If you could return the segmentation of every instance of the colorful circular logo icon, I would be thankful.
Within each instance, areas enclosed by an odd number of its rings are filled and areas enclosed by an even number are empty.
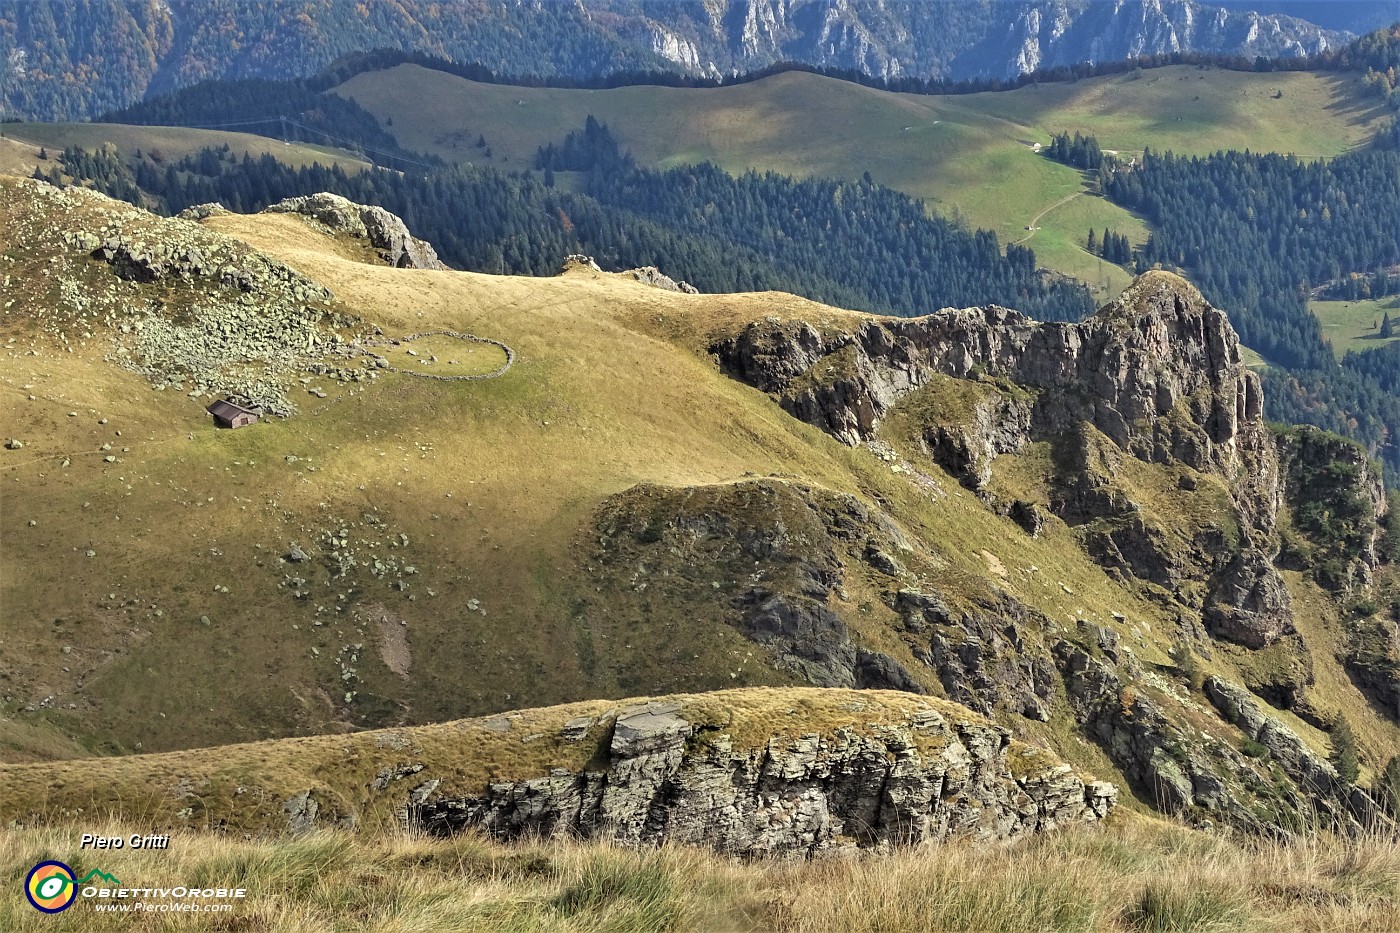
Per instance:
[[[77,896],[76,878],[71,868],[62,862],[54,861],[39,862],[29,873],[25,882],[26,898],[35,909],[47,913],[61,912],[71,906]]]

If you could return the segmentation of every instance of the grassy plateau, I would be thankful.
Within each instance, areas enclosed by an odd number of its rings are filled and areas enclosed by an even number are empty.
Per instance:
[[[1385,298],[1350,301],[1310,301],[1309,308],[1322,324],[1324,334],[1330,342],[1334,352],[1339,360],[1350,350],[1362,351],[1385,345],[1400,337],[1400,296],[1390,296]],[[1386,314],[1390,315],[1398,336],[1385,340],[1379,337],[1378,326]]]
[[[1127,273],[1082,249],[1088,229],[1114,228],[1138,246],[1148,234],[1140,219],[1100,198],[1088,196],[1085,176],[1036,152],[1057,132],[1093,134],[1103,146],[1128,159],[1146,148],[1204,155],[1220,149],[1290,152],[1307,157],[1332,157],[1368,140],[1383,109],[1365,96],[1359,77],[1302,73],[1258,74],[1181,66],[996,92],[954,96],[897,95],[811,74],[789,73],[721,89],[630,87],[607,90],[560,90],[479,84],[410,64],[357,76],[335,90],[386,121],[403,146],[463,162],[489,160],[474,141],[485,136],[493,164],[509,169],[528,167],[537,148],[581,127],[589,113],[602,120],[642,163],[661,167],[709,160],[734,173],[753,168],[793,175],[857,179],[867,170],[876,181],[924,199],[939,212],[997,232],[1003,242],[1027,241],[1045,266],[1088,282],[1103,299],[1117,293],[1129,281]]]

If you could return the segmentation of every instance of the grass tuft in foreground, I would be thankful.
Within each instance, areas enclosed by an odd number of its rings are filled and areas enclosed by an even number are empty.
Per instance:
[[[596,931],[779,930],[799,933],[838,930],[857,933],[1087,931],[1394,931],[1400,914],[1400,840],[1375,836],[1349,840],[1325,836],[1286,841],[1228,839],[1168,825],[1141,821],[1104,828],[1077,829],[1002,845],[951,844],[936,848],[811,861],[745,863],[693,849],[630,850],[575,841],[504,844],[470,835],[444,841],[394,834],[320,834],[293,840],[239,840],[196,834],[175,837],[168,852],[78,852],[75,828],[0,830],[0,928],[6,931],[70,930],[411,931]],[[28,906],[21,892],[22,879],[35,861],[60,858],[80,871],[99,866],[132,886],[199,884],[246,887],[250,895],[225,914],[101,913],[82,901],[59,916],[43,916]],[[109,826],[107,834],[126,834],[130,827]]]

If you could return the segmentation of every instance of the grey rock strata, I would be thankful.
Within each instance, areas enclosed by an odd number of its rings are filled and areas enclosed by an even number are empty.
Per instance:
[[[434,835],[448,835],[474,828],[509,838],[533,834],[603,838],[631,846],[681,842],[744,856],[809,854],[832,849],[907,845],[953,837],[1002,839],[1098,820],[1114,808],[1118,791],[1110,784],[1084,781],[1069,768],[1035,751],[1011,744],[1007,731],[973,720],[954,721],[930,707],[869,728],[816,729],[788,738],[745,739],[726,729],[688,719],[681,703],[633,705],[618,712],[597,766],[579,772],[558,768],[534,778],[494,783],[472,793],[435,792],[407,809],[410,823]]]
[[[1290,600],[1273,562],[1283,487],[1274,437],[1264,421],[1259,378],[1241,363],[1239,342],[1223,311],[1210,306],[1192,285],[1168,272],[1142,274],[1121,296],[1081,323],[1042,323],[1001,307],[949,309],[914,319],[860,318],[819,328],[802,321],[760,320],[710,346],[725,371],[771,395],[790,413],[852,446],[874,440],[882,422],[903,400],[917,396],[938,417],[924,420],[919,441],[928,457],[1000,511],[1011,512],[1012,504],[996,504],[987,488],[994,459],[1040,441],[1050,443],[1055,469],[1047,508],[1076,530],[1087,554],[1119,578],[1145,580],[1171,592],[1196,591],[1192,605],[1213,635],[1256,648],[1268,647],[1293,630]],[[1125,458],[1179,467],[1210,477],[1228,493],[1234,539],[1227,542],[1216,525],[1176,535],[1145,514],[1116,481]],[[1016,520],[1034,534],[1040,527],[1022,503]],[[1185,475],[1183,489],[1199,487],[1198,479]]]
[[[412,235],[400,217],[380,207],[361,205],[337,195],[323,192],[312,195],[286,199],[265,209],[264,213],[295,213],[311,218],[333,231],[367,241],[387,264],[399,268],[441,270],[445,268],[430,244]]]

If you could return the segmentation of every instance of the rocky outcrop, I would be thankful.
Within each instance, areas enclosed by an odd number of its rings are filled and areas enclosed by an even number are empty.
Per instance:
[[[1276,570],[1259,551],[1249,550],[1240,553],[1222,569],[1208,598],[1204,615],[1207,627],[1213,635],[1253,648],[1263,648],[1285,635],[1294,632],[1289,594]]]
[[[265,213],[295,213],[311,218],[332,231],[367,241],[387,264],[399,268],[441,270],[446,268],[430,244],[413,236],[399,217],[380,207],[357,204],[337,195],[324,192],[317,194],[286,199],[265,209]]]
[[[992,462],[998,455],[1017,451],[1027,443],[1031,435],[1032,405],[1028,400],[1008,397],[997,391],[988,391],[971,406],[971,410],[963,417],[925,425],[921,439],[929,457],[957,478],[962,485],[973,491],[981,491],[992,477]]]
[[[1343,659],[1348,674],[1378,711],[1396,721],[1400,721],[1400,615],[1392,608],[1389,612],[1349,621]]]
[[[191,206],[182,210],[175,215],[177,219],[187,220],[196,222],[205,220],[211,217],[228,215],[232,213],[219,202],[208,202]]]
[[[1301,789],[1328,797],[1345,798],[1350,788],[1342,781],[1334,767],[1326,760],[1310,751],[1296,733],[1264,713],[1247,691],[1213,675],[1204,681],[1204,693],[1225,719],[1238,727],[1248,737],[1267,749],[1272,758]]]
[[[21,220],[11,232],[28,245],[35,260],[42,255],[44,274],[53,277],[61,300],[54,302],[37,289],[32,297],[18,296],[14,314],[22,310],[63,343],[75,335],[106,344],[107,359],[148,377],[157,391],[173,388],[194,398],[236,396],[281,416],[296,411],[286,392],[290,377],[330,358],[345,357],[345,337],[360,329],[357,321],[332,309],[333,294],[322,285],[240,241],[194,222],[160,217],[78,186],[62,189],[31,179],[12,179],[0,185],[0,194]]]
[[[571,254],[565,257],[559,272],[563,273],[575,269],[581,269],[596,272],[602,271],[594,259],[590,256],[582,254]]]
[[[1241,364],[1238,340],[1224,313],[1210,306],[1190,284],[1170,273],[1151,272],[1139,277],[1120,297],[1080,324],[1039,323],[1001,307],[949,310],[917,319],[856,319],[845,327],[765,319],[710,348],[730,374],[775,396],[784,409],[853,446],[874,438],[883,419],[905,401],[924,418],[920,442],[925,453],[968,488],[983,494],[996,457],[1037,441],[1050,441],[1056,463],[1048,509],[1080,532],[1085,552],[1121,578],[1148,581],[1173,594],[1185,580],[1200,583],[1210,605],[1190,596],[1214,633],[1252,647],[1264,647],[1292,629],[1291,607],[1272,561],[1281,488],[1274,438],[1262,418],[1262,394],[1257,376]],[[1230,496],[1232,535],[1217,522],[1175,536],[1125,493],[1117,479],[1124,456],[1155,464],[1180,465],[1214,478]],[[1187,474],[1181,478],[1193,491],[1200,482]]]
[[[848,567],[864,564],[897,581],[901,568],[891,553],[909,548],[892,522],[853,496],[837,494],[771,478],[716,486],[674,489],[652,486],[637,486],[604,502],[596,521],[595,582],[626,576],[602,611],[616,612],[620,605],[653,598],[681,604],[703,603],[716,609],[718,618],[767,650],[775,666],[817,686],[883,688],[921,693],[925,689],[898,660],[865,644],[837,608],[847,601],[843,586]]]
[[[508,839],[528,834],[567,835],[607,839],[629,845],[672,843],[700,845],[741,856],[811,854],[832,849],[910,845],[954,837],[1003,839],[1099,819],[1113,808],[1118,793],[1112,785],[1085,781],[1041,752],[1012,743],[1005,731],[949,708],[914,704],[903,715],[878,714],[861,724],[862,700],[850,701],[851,724],[833,727],[805,721],[803,705],[789,706],[781,717],[785,736],[748,733],[738,706],[729,724],[702,721],[679,700],[629,706],[591,729],[603,742],[588,769],[556,769],[538,777],[454,792],[441,788],[407,809],[410,824],[437,836],[477,828]]]
[[[1134,792],[1150,806],[1199,821],[1218,820],[1249,831],[1272,832],[1280,825],[1300,825],[1317,813],[1308,798],[1297,795],[1280,797],[1272,775],[1232,747],[1212,740],[1203,742],[1196,730],[1182,727],[1179,713],[1170,709],[1171,699],[1153,697],[1141,683],[1142,672],[1131,654],[1118,646],[1116,637],[1097,627],[1084,625],[1076,640],[1061,640],[1054,648],[1072,708],[1086,732],[1100,745],[1128,779]]]
[[[99,232],[81,231],[68,235],[69,244],[110,265],[120,278],[142,284],[214,285],[244,293],[256,293],[266,302],[325,302],[333,297],[327,289],[286,266],[227,237],[186,224],[153,220],[152,227],[142,230],[110,224]]]
[[[1310,571],[1316,581],[1332,590],[1348,591],[1369,586],[1379,561],[1377,549],[1388,505],[1379,468],[1357,443],[1312,426],[1295,426],[1276,433],[1284,497],[1294,517],[1282,559],[1298,569]]]
[[[637,281],[649,285],[666,290],[689,294],[698,294],[699,290],[687,282],[674,280],[652,265],[630,270],[627,274]]]
[[[1238,340],[1223,312],[1210,306],[1190,284],[1170,273],[1151,272],[1139,277],[1118,299],[1081,324],[1039,323],[1004,307],[952,310],[912,319],[870,319],[821,332],[804,322],[759,321],[711,348],[728,371],[744,381],[774,395],[788,411],[854,446],[869,438],[882,417],[904,396],[942,375],[963,379],[1003,380],[1036,393],[1028,415],[1026,437],[1049,436],[1086,421],[1124,450],[1150,463],[1173,459],[1199,470],[1233,476],[1248,460],[1273,459],[1272,444],[1262,422],[1262,396],[1257,376],[1241,365]],[[972,420],[1006,430],[998,412],[1011,410],[1003,399]],[[988,449],[1013,446],[1004,439],[985,442]],[[1272,513],[1256,516],[1267,527]]]
[[[960,614],[950,611],[940,596],[907,589],[894,593],[893,608],[901,614],[903,630],[913,636],[912,654],[935,672],[947,696],[987,716],[1001,709],[1038,721],[1048,721],[1053,708],[1058,680],[1053,658],[1032,634],[1045,628],[1046,621],[1015,599],[1004,595]]]

